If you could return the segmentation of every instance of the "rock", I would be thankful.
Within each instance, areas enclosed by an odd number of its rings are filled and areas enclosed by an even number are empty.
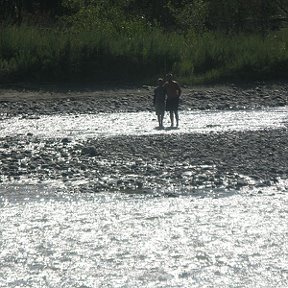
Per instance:
[[[81,154],[84,155],[88,155],[86,156],[93,157],[99,155],[99,154],[94,146],[90,146],[82,148]]]
[[[136,184],[138,189],[142,189],[144,184],[143,183],[142,181],[138,180],[137,179]]]
[[[70,142],[72,141],[68,138],[64,138],[60,141],[64,144],[66,144]]]
[[[7,149],[11,146],[7,143],[4,143],[3,146],[3,148]]]
[[[237,178],[236,187],[239,188],[249,185],[247,184],[249,184],[246,179],[240,178],[238,180]]]

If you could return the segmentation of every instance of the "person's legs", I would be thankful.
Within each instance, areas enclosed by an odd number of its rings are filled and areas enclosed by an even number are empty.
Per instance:
[[[179,115],[178,110],[175,110],[174,113],[175,113],[176,123],[176,127],[180,126],[179,125]]]
[[[160,114],[160,123],[159,125],[162,129],[163,127],[163,122],[164,116],[164,112]]]
[[[171,127],[175,126],[174,125],[174,116],[173,118],[174,114],[173,116],[173,111],[169,111],[170,113],[170,115]]]
[[[161,117],[160,113],[158,114],[157,115],[157,116],[159,127],[161,127]]]

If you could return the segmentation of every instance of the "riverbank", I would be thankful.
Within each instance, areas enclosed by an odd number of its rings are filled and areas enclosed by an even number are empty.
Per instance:
[[[20,115],[43,115],[66,114],[109,112],[126,112],[153,111],[152,98],[154,87],[147,85],[128,87],[115,87],[111,88],[93,85],[36,85],[38,86],[19,84],[6,88],[0,87],[0,109],[2,117],[5,115],[13,116]],[[183,87],[180,109],[185,110],[204,110],[211,109],[224,110],[231,109],[235,110],[240,109],[257,109],[265,107],[275,107],[288,105],[288,82],[271,82],[263,83],[258,82],[238,85],[236,84],[208,86]]]
[[[130,193],[157,193],[161,191],[168,195],[173,195],[178,192],[195,193],[200,190],[211,191],[223,191],[238,190],[244,187],[261,187],[275,184],[281,179],[286,180],[288,174],[287,129],[283,129],[239,132],[235,131],[219,133],[215,131],[204,134],[188,134],[178,133],[138,136],[123,136],[84,139],[75,141],[66,137],[54,139],[39,137],[30,133],[14,136],[0,135],[1,142],[0,149],[1,174],[0,181],[4,183],[27,181],[61,181],[73,190],[96,192],[103,191],[118,191]],[[16,116],[20,119],[40,117],[44,115],[63,115],[96,114],[100,112],[112,113],[122,111],[132,112],[153,110],[152,101],[153,87],[143,86],[137,88],[119,88],[111,89],[60,91],[55,89],[35,90],[25,88],[11,89],[2,89],[0,98],[1,120]],[[266,107],[287,105],[288,84],[260,84],[254,87],[224,86],[183,88],[183,94],[181,106],[182,110],[226,109],[253,109]]]
[[[90,139],[74,142],[66,138],[62,139],[40,139],[29,135],[1,138],[1,182],[26,181],[44,181],[55,180],[63,182],[77,190],[84,192],[117,191],[132,193],[160,193],[171,194],[196,192],[203,189],[207,192],[215,193],[218,188],[222,191],[237,190],[243,187],[260,187],[269,186],[276,183],[281,179],[287,179],[288,171],[287,141],[288,131],[283,130],[277,130],[199,134],[177,134],[126,137],[126,136]]]

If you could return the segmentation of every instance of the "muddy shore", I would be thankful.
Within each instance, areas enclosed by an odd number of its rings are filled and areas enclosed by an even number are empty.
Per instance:
[[[74,142],[67,138],[59,139],[40,139],[31,134],[9,137],[0,134],[0,182],[7,183],[29,179],[40,181],[51,180],[60,180],[77,190],[93,192],[104,191],[117,191],[154,193],[161,190],[168,195],[174,195],[175,191],[186,191],[195,193],[201,190],[234,189],[238,190],[244,187],[263,187],[276,183],[281,179],[287,179],[288,167],[287,129],[275,130],[197,134],[180,134],[103,138],[91,139],[80,142]],[[130,112],[153,110],[152,101],[153,87],[144,86],[137,88],[117,88],[113,89],[57,91],[54,89],[36,90],[24,88],[0,89],[0,120],[14,116],[24,117],[36,117],[42,115],[71,114],[126,111]],[[263,107],[284,106],[288,104],[288,83],[274,84],[259,84],[247,87],[226,86],[183,88],[181,110],[228,109],[259,109]],[[78,180],[80,184],[74,185]]]

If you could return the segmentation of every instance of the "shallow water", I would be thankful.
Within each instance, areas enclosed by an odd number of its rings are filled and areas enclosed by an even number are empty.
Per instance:
[[[52,138],[59,137],[84,138],[104,136],[129,135],[138,135],[168,133],[207,133],[212,131],[221,132],[234,130],[238,131],[245,130],[255,130],[269,128],[280,128],[285,126],[287,122],[288,107],[280,107],[261,110],[241,111],[186,111],[180,112],[180,129],[169,129],[170,124],[167,115],[163,124],[169,128],[162,130],[155,129],[157,125],[155,114],[150,112],[124,113],[116,113],[82,114],[74,116],[70,115],[64,116],[55,115],[49,116],[42,116],[30,119],[16,117],[0,121],[0,136],[10,136],[31,133],[36,136]]]
[[[288,287],[288,231],[287,227],[288,205],[288,195],[270,190],[263,190],[263,194],[236,194],[219,199],[190,197],[164,198],[107,193],[95,194],[71,194],[59,193],[59,188],[40,186],[10,186],[1,191],[0,206],[0,247],[0,287],[164,287]]]
[[[36,180],[34,184],[19,184],[15,182],[0,184],[0,287],[147,287],[266,287],[288,287],[288,183],[284,182],[277,186],[258,189],[249,187],[221,195],[216,193],[207,193],[188,195],[183,190],[179,197],[160,197],[156,195],[113,193],[72,193],[67,186],[58,181],[39,184]],[[123,135],[140,135],[160,133],[206,133],[211,131],[252,130],[285,127],[288,109],[284,107],[257,111],[201,112],[181,112],[181,127],[177,130],[156,130],[155,114],[149,112],[66,116],[42,116],[37,119],[12,118],[0,121],[0,137],[31,133],[36,136],[47,138],[63,137],[80,138]],[[170,125],[167,116],[166,125]]]

